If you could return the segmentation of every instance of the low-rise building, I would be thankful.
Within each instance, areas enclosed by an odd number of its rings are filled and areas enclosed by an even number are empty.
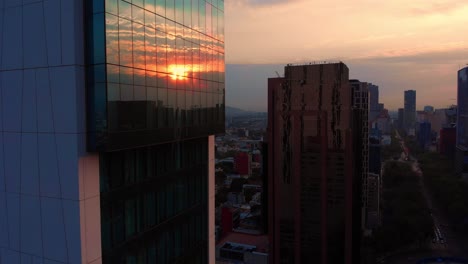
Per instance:
[[[216,263],[221,264],[235,263],[238,264],[268,264],[268,237],[265,235],[254,235],[238,233],[233,233],[224,234],[224,237],[217,243],[216,250]]]

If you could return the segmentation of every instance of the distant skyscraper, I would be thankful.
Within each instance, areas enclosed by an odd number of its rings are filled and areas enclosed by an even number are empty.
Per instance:
[[[416,91],[414,90],[408,90],[404,92],[404,125],[405,129],[409,135],[415,135],[416,123]]]
[[[37,263],[102,263],[106,264],[135,263],[214,263],[214,134],[224,133],[224,1],[155,1],[86,0],[82,1],[1,1],[0,37],[0,103],[1,107],[0,162],[0,264]]]
[[[268,127],[269,153],[268,157],[269,187],[269,227],[272,263],[359,263],[359,255],[361,224],[359,219],[361,203],[360,193],[361,177],[355,175],[355,148],[361,147],[354,142],[357,136],[352,133],[361,133],[360,129],[354,128],[355,124],[362,125],[362,120],[353,119],[353,95],[348,79],[349,69],[342,63],[314,65],[285,66],[285,78],[272,78],[268,80],[268,106],[269,122]]]
[[[398,127],[399,129],[403,129],[404,127],[404,110],[403,108],[399,108],[398,111]]]
[[[458,78],[457,101],[458,108],[457,123],[457,128],[456,149],[457,147],[456,162],[457,166],[456,167],[458,173],[463,174],[468,174],[468,66],[458,71]]]
[[[361,211],[361,224],[364,229],[365,225],[365,217],[367,209],[367,182],[369,167],[369,122],[368,118],[369,112],[369,96],[368,83],[362,82],[358,80],[350,80],[351,90],[352,88],[353,104],[353,116],[354,124],[353,128],[357,132],[353,134],[354,138],[353,143],[357,146],[361,147],[354,147],[355,155],[354,153],[355,161],[354,167],[355,169],[355,176],[361,179],[361,191],[362,196]]]
[[[369,120],[374,120],[379,114],[381,110],[379,104],[379,88],[378,86],[371,83],[368,83],[369,97]]]
[[[371,83],[368,83],[369,97],[369,110],[372,111],[378,111],[379,109],[379,88],[378,86]]]
[[[419,123],[418,135],[418,139],[419,145],[423,150],[430,142],[431,144],[431,123],[430,123],[426,121]]]

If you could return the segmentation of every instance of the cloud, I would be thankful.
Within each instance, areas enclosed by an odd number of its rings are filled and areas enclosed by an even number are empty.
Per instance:
[[[462,44],[458,45],[449,45],[449,47],[442,47],[435,49],[417,49],[395,50],[391,50],[385,51],[378,55],[372,55],[364,57],[352,58],[350,60],[368,62],[376,61],[388,63],[408,63],[445,64],[462,63],[468,60],[468,44]]]
[[[411,8],[409,12],[413,15],[422,15],[443,14],[447,14],[456,11],[465,6],[468,5],[465,1],[461,1],[458,0],[454,1],[440,1],[432,3],[426,3],[422,6],[424,7]]]
[[[226,4],[231,6],[234,5],[248,6],[255,7],[267,7],[277,5],[282,5],[289,4],[293,2],[298,2],[303,1],[305,0],[226,0]]]

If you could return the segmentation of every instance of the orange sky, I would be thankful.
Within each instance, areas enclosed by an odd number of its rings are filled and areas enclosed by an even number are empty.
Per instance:
[[[393,109],[403,106],[403,90],[417,89],[417,105],[418,109],[425,105],[432,105],[442,107],[455,103],[456,93],[456,71],[468,63],[468,1],[452,0],[394,0],[388,1],[368,0],[225,0],[225,8],[226,64],[276,64],[297,63],[324,60],[341,60],[347,64],[350,69],[350,77],[375,83],[380,86],[380,97],[386,108]],[[245,108],[256,108],[255,102],[242,102]],[[228,83],[227,95],[236,93]],[[252,87],[252,89],[266,89],[266,81],[263,87]],[[270,76],[276,76],[273,71]]]

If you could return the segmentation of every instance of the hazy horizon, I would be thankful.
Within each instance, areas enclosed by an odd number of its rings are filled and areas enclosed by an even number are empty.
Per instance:
[[[468,35],[464,34],[468,20],[468,3],[452,0],[417,0],[409,2],[402,0],[377,3],[367,0],[358,0],[354,1],[338,0],[332,4],[327,1],[313,0],[226,0],[226,100],[225,104],[249,110],[266,111],[267,101],[267,78],[276,76],[275,70],[282,76],[284,65],[291,63],[306,63],[314,61],[342,61],[350,68],[350,78],[373,83],[379,86],[380,102],[385,104],[385,109],[394,110],[403,107],[403,91],[408,90],[417,90],[416,102],[418,111],[426,105],[442,108],[456,103],[457,71],[468,63]]]

